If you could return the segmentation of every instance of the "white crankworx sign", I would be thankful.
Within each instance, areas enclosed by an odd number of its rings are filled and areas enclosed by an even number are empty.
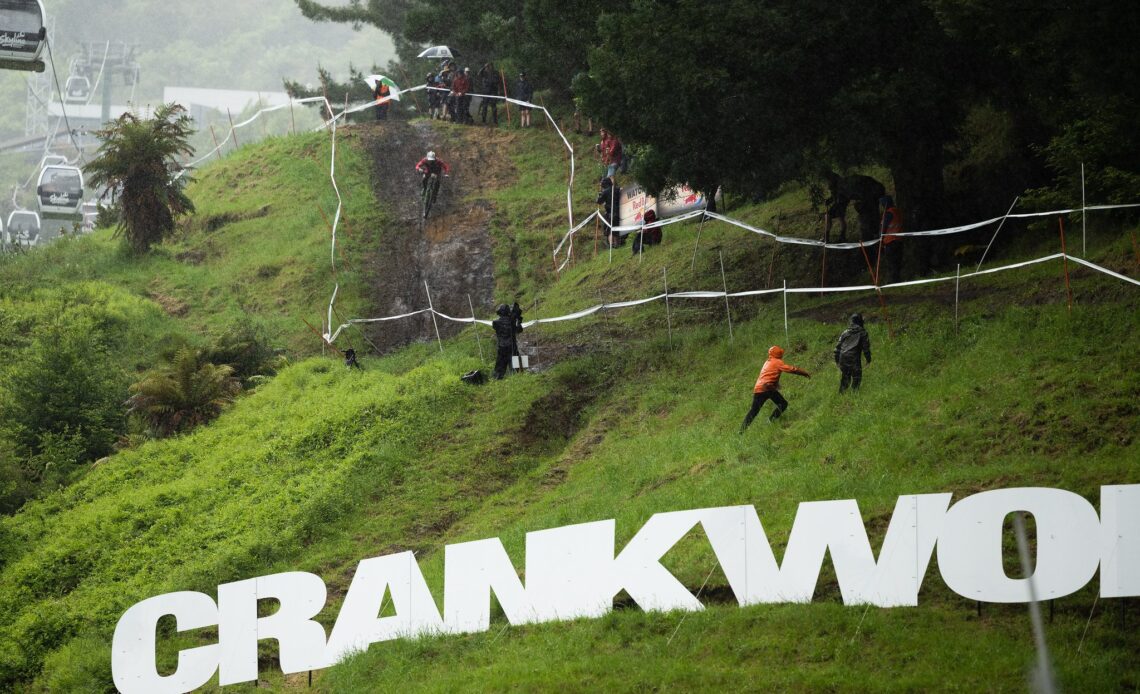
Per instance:
[[[606,615],[616,594],[623,589],[645,610],[702,610],[702,603],[660,563],[660,559],[699,523],[740,605],[811,602],[825,554],[830,553],[844,605],[915,606],[930,559],[936,550],[941,578],[952,591],[971,600],[1009,604],[1029,601],[1029,578],[1011,580],[1003,570],[1001,543],[1006,516],[1025,511],[1035,518],[1037,542],[1033,579],[1039,599],[1057,598],[1082,589],[1100,568],[1100,597],[1140,596],[1140,484],[1101,487],[1100,514],[1085,498],[1068,491],[1045,488],[1001,489],[974,494],[950,506],[951,493],[900,496],[876,561],[855,499],[800,503],[781,563],[776,558],[753,505],[668,512],[654,515],[615,556],[615,521],[606,520],[527,533],[524,587],[499,538],[446,545],[442,614],[411,551],[361,560],[330,635],[314,618],[326,604],[326,586],[320,577],[306,572],[287,572],[219,585],[216,601],[207,594],[187,591],[159,595],[135,604],[119,619],[113,639],[113,681],[122,692],[185,692],[206,684],[218,672],[221,686],[258,679],[258,640],[277,639],[285,674],[323,668],[376,642],[420,635],[482,632],[489,628],[492,591],[511,625]],[[162,676],[155,665],[156,626],[163,616],[173,616],[179,631],[217,627],[218,643],[180,651],[175,672]],[[281,607],[271,616],[258,617],[258,600],[277,599]],[[379,617],[385,593],[390,594],[395,615]]]

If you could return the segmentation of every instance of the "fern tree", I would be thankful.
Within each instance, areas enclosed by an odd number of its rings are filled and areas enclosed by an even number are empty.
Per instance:
[[[183,191],[185,177],[174,178],[182,168],[176,158],[180,156],[189,157],[194,152],[188,141],[193,132],[192,121],[182,106],[172,103],[160,106],[149,120],[130,112],[125,113],[97,134],[102,140],[96,159],[86,166],[86,172],[94,185],[121,191],[119,199],[120,215],[118,230],[136,253],[144,253],[173,230],[176,216],[193,212],[193,204]]]
[[[184,431],[216,418],[241,390],[241,384],[229,365],[217,365],[202,361],[198,353],[190,348],[184,348],[178,351],[170,364],[151,371],[130,387],[131,396],[127,400],[130,414],[142,421],[155,436],[163,437]]]

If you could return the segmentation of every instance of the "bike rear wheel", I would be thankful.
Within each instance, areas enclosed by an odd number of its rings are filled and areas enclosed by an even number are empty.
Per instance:
[[[438,193],[440,182],[438,176],[433,174],[429,178],[423,192],[423,218],[427,219]]]

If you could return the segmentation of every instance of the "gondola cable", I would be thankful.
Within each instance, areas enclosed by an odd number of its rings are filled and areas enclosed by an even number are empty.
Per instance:
[[[76,149],[78,153],[78,158],[84,165],[86,162],[83,151],[76,139],[69,122],[62,92],[59,83],[50,40],[45,39],[45,44],[48,50],[49,62],[51,63],[53,82],[55,85],[64,122],[66,126],[69,138]]]
[[[105,51],[99,72],[94,84],[90,89],[88,95],[85,105],[90,105],[93,98],[98,89],[103,76],[107,58],[109,53],[109,40],[107,40],[105,44]]]

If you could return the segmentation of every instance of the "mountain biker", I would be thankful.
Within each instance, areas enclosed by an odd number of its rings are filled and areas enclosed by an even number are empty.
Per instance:
[[[434,151],[428,151],[425,157],[420,160],[415,166],[415,170],[423,174],[423,178],[421,184],[421,193],[426,189],[429,179],[432,174],[439,175],[447,175],[451,172],[449,165],[441,159],[438,159]]]
[[[416,164],[415,170],[423,174],[421,185],[421,196],[426,196],[429,190],[428,185],[434,175],[436,181],[432,184],[431,201],[425,197],[425,203],[423,215],[425,220],[428,215],[428,210],[438,190],[441,176],[450,174],[450,166],[442,160],[437,158],[434,151],[428,151],[425,157]]]

